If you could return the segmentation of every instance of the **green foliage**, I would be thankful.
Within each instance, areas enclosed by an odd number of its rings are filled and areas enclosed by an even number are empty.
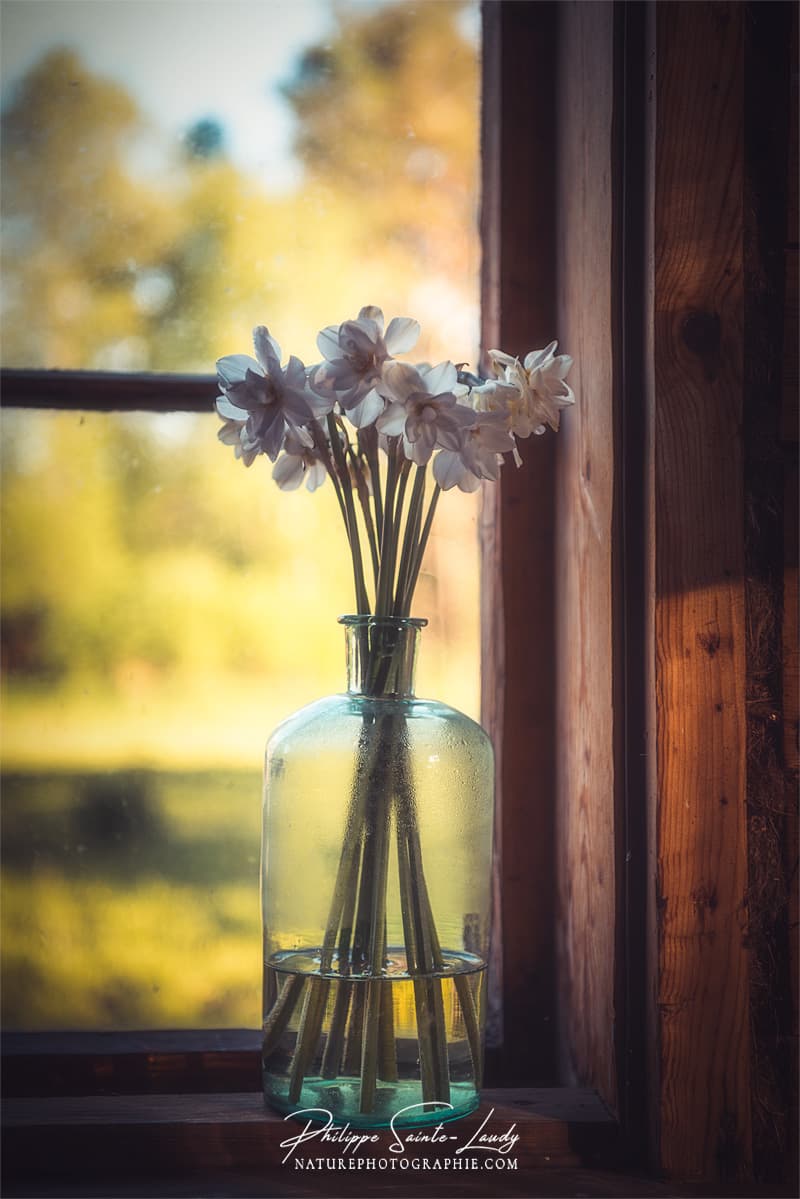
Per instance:
[[[2,902],[3,947],[2,984],[5,1028],[103,1028],[256,1026],[259,1022],[260,954],[258,891],[259,775],[227,771],[223,774],[160,774],[129,772],[112,775],[7,775],[3,777],[4,811]]]

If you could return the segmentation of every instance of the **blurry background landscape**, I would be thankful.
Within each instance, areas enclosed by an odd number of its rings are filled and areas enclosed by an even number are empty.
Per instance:
[[[259,839],[261,758],[266,735],[291,710],[344,684],[343,637],[335,617],[353,608],[348,556],[332,492],[280,494],[262,457],[247,471],[216,441],[216,416],[4,411],[2,433],[2,1016],[5,1027],[258,1026],[260,1019]],[[477,352],[478,21],[476,3],[327,4],[321,0],[238,2],[10,0],[2,15],[3,366],[209,373],[219,354],[249,352],[252,326],[266,322],[285,350],[314,363],[316,330],[355,315],[365,302],[422,321],[424,338],[414,359],[475,361]],[[475,498],[448,492],[441,502],[415,609],[432,622],[423,637],[418,690],[478,716],[478,578]]]

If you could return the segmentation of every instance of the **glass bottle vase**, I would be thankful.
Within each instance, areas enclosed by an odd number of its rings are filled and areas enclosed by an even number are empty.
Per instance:
[[[494,768],[491,743],[480,725],[444,704],[414,697],[414,664],[423,619],[342,617],[346,635],[348,690],[309,705],[279,725],[267,745],[262,836],[262,893],[264,957],[263,1085],[266,1103],[286,1113],[315,1108],[318,1119],[360,1127],[423,1125],[462,1116],[477,1107],[482,1068],[489,930]]]

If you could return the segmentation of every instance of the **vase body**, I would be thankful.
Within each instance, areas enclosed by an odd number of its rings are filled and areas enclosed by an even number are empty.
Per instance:
[[[477,1106],[482,1066],[490,912],[494,766],[490,739],[475,721],[441,703],[414,697],[413,670],[421,621],[345,617],[349,690],[307,706],[278,727],[268,743],[265,768],[262,857],[264,964],[263,1084],[266,1103],[287,1113],[316,1107],[320,1119],[356,1127],[413,1126],[462,1116]]]

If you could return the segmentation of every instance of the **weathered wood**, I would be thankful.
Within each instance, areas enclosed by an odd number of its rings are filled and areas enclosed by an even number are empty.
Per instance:
[[[554,1069],[553,918],[554,701],[553,484],[554,445],[551,438],[532,438],[522,446],[523,468],[506,465],[499,485],[486,491],[482,521],[483,565],[482,608],[483,670],[482,721],[493,737],[497,764],[496,854],[494,885],[495,929],[490,1036],[502,1040],[504,1082],[552,1079]],[[484,243],[482,298],[484,351],[496,347],[519,356],[550,342],[555,325],[553,294],[553,190],[543,184],[541,163],[552,163],[555,152],[553,112],[553,47],[557,4],[501,1],[484,6],[483,186],[482,235]]]
[[[784,862],[783,844],[787,829],[787,778],[783,761],[781,726],[781,616],[784,604],[782,569],[785,447],[781,443],[782,376],[790,74],[787,48],[791,35],[792,5],[752,3],[745,5],[744,79],[744,204],[743,208],[744,318],[743,460],[746,642],[748,923],[753,1165],[756,1178],[783,1178],[789,1154],[792,1079],[785,1048],[791,1033],[789,982],[788,874]]]
[[[596,1086],[608,1104],[617,1106],[615,1049],[616,885],[615,842],[615,733],[612,566],[615,481],[612,355],[612,202],[613,4],[568,4],[560,5],[559,115],[558,334],[563,348],[576,358],[570,380],[577,397],[576,406],[564,415],[558,439],[559,466],[554,518],[556,524],[557,652],[557,751],[558,975],[565,1078]]]
[[[171,1094],[257,1090],[261,1088],[260,1039],[259,1030],[222,1030],[122,1032],[66,1032],[8,1033],[3,1036],[2,1092],[4,1097],[123,1094]]]
[[[104,411],[211,412],[218,391],[214,376],[196,375],[6,369],[0,372],[0,406],[5,407]]]
[[[742,265],[742,57],[744,6],[735,4],[656,5],[656,123],[654,153],[654,485],[656,770],[657,1037],[660,1077],[657,1081],[661,1166],[668,1174],[683,1177],[746,1177],[751,1169],[745,782],[745,645],[743,584],[742,397],[743,270]]]
[[[126,1173],[189,1171],[200,1173],[233,1166],[281,1176],[286,1149],[280,1142],[302,1130],[304,1124],[265,1109],[259,1093],[181,1096],[174,1095],[38,1098],[9,1100],[4,1106],[4,1168],[7,1177],[39,1173],[66,1177],[77,1174],[89,1177],[118,1169],[122,1162]],[[613,1144],[615,1124],[598,1098],[589,1091],[488,1091],[478,1112],[449,1126],[435,1139],[408,1132],[408,1154],[432,1160],[465,1156],[474,1137],[517,1132],[519,1139],[512,1147],[518,1170],[579,1164],[571,1145],[573,1136],[586,1139],[593,1131],[600,1144]],[[376,1138],[359,1147],[356,1156],[390,1160],[397,1155],[397,1137],[390,1129],[360,1130]],[[296,1156],[303,1159],[325,1157],[334,1159],[354,1155],[356,1150],[347,1151],[341,1140],[328,1143],[313,1138],[297,1147]],[[374,1174],[389,1173],[373,1166]]]

